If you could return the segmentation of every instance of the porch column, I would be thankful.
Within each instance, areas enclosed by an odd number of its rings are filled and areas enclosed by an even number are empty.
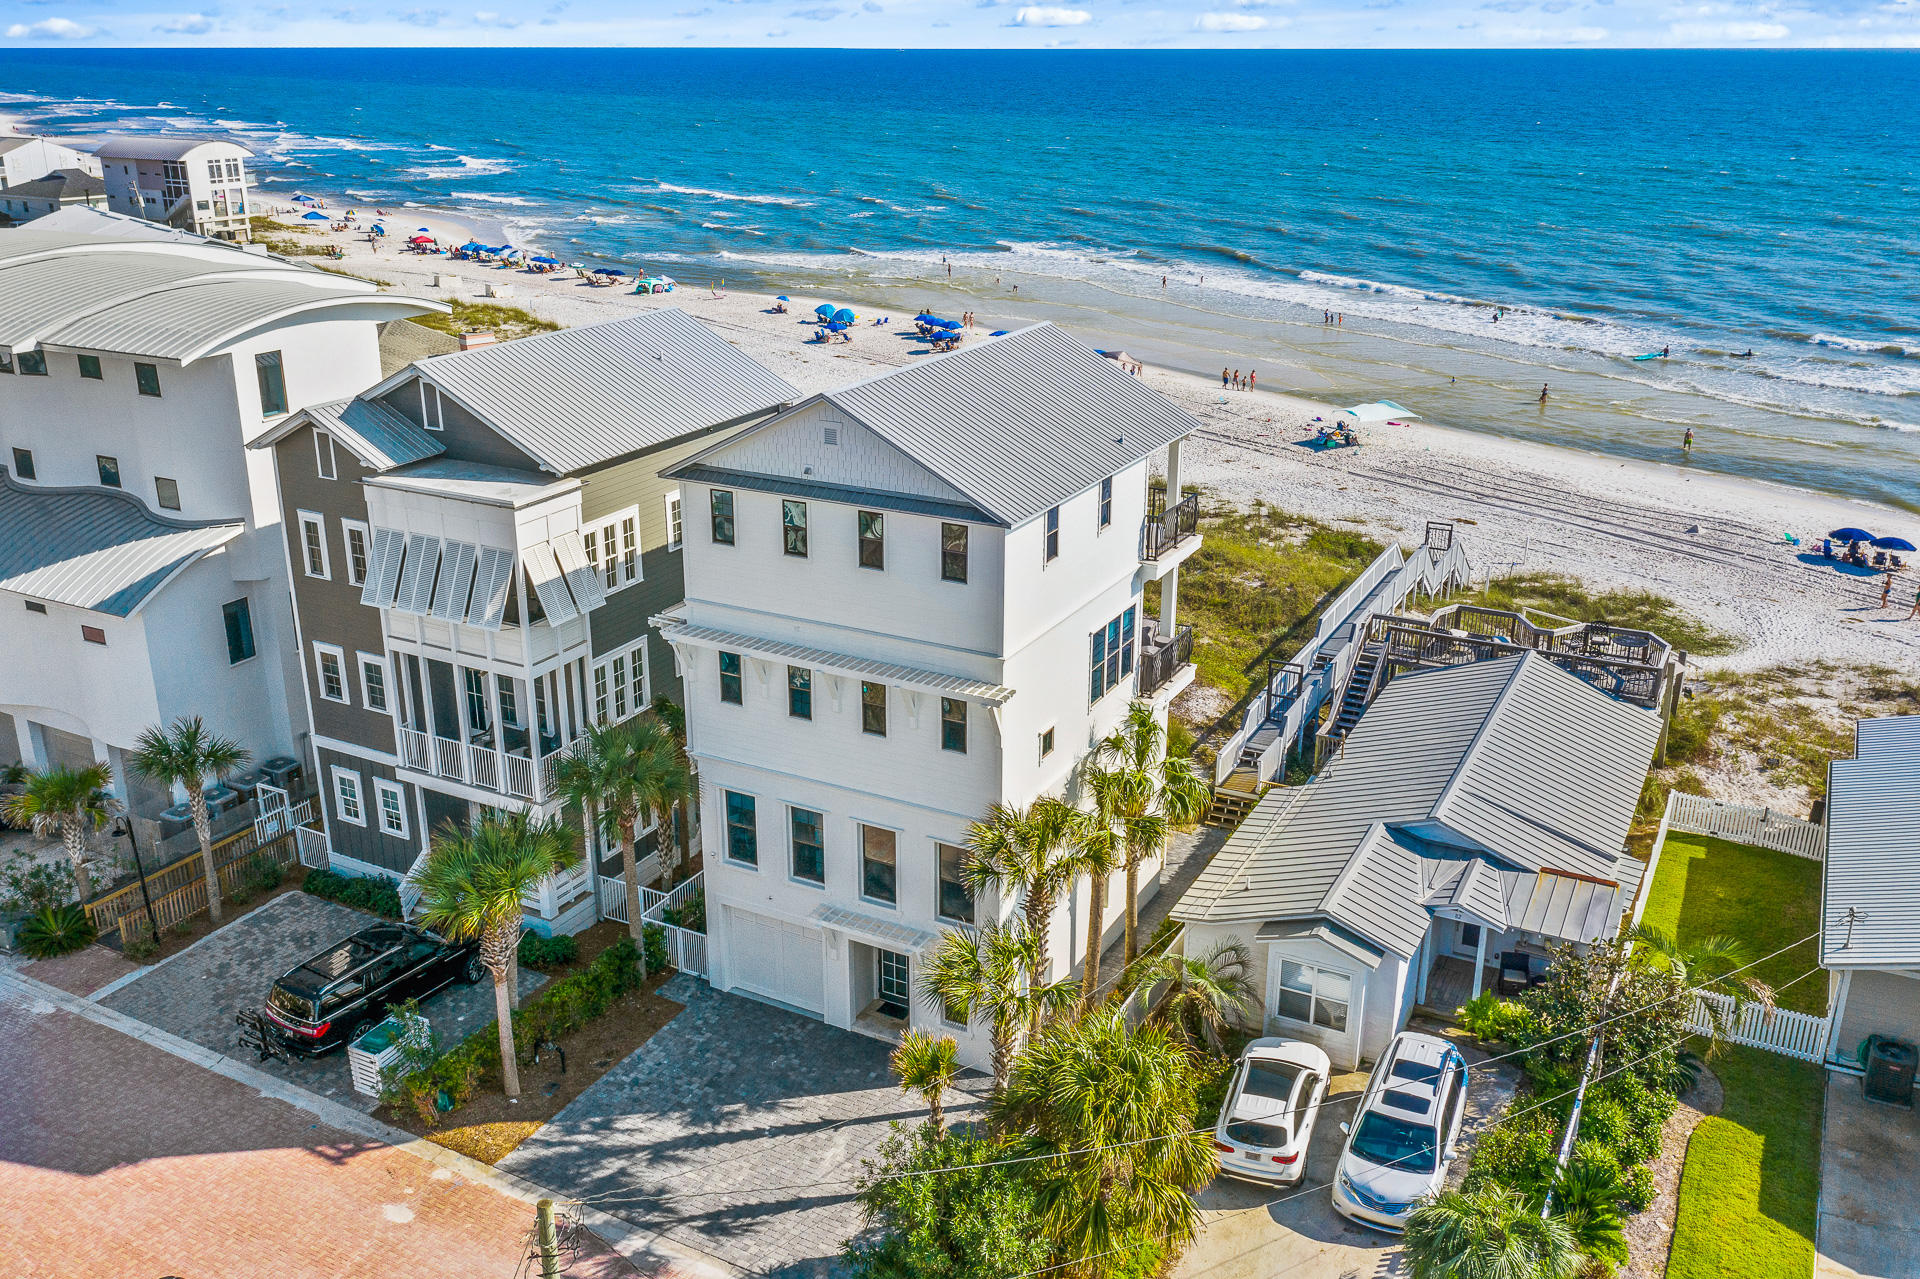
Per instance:
[[[485,701],[494,739],[493,752],[496,757],[495,781],[499,790],[506,792],[506,772],[505,725],[500,712],[499,697],[499,675],[490,669],[485,672]]]
[[[1478,998],[1482,992],[1484,966],[1488,928],[1484,924],[1479,927],[1474,962],[1471,998]]]
[[[1177,621],[1179,572],[1177,567],[1161,581],[1160,629],[1164,640],[1170,642]],[[1177,438],[1168,443],[1166,457],[1166,493],[1165,508],[1168,521],[1172,521],[1174,509],[1181,499],[1181,440]]]
[[[1426,1005],[1428,981],[1433,960],[1434,938],[1434,930],[1431,925],[1415,955],[1415,961],[1419,966],[1417,975],[1416,1004]]]

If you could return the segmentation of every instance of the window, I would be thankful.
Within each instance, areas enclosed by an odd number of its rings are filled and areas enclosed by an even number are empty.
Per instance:
[[[1060,508],[1056,506],[1047,511],[1045,517],[1043,563],[1050,562],[1059,556],[1060,548]]]
[[[757,842],[756,803],[754,796],[725,791],[726,846],[728,859],[751,866],[757,866]]]
[[[941,580],[966,584],[968,578],[968,527],[963,524],[943,522],[941,526]]]
[[[811,684],[812,672],[810,668],[788,666],[788,704],[790,718],[812,719]]]
[[[1109,477],[1101,481],[1099,492],[1098,515],[1098,528],[1104,530],[1112,523],[1113,488],[1113,479]]]
[[[181,509],[178,483],[171,478],[155,476],[156,503],[163,509],[177,511]]]
[[[306,575],[315,578],[326,579],[330,577],[330,566],[322,516],[314,512],[300,511],[298,517],[301,533],[302,558]]]
[[[964,754],[967,750],[967,701],[942,697],[941,702],[941,741],[942,749]]]
[[[495,678],[497,702],[499,709],[501,723],[509,727],[524,728],[518,704],[516,681],[506,674],[497,674]]]
[[[731,491],[715,489],[710,492],[711,539],[715,544],[735,545],[734,495]]]
[[[256,654],[255,640],[250,615],[250,605],[248,599],[242,598],[223,604],[223,619],[230,665],[235,665],[253,658]]]
[[[399,785],[380,779],[374,779],[372,784],[376,794],[380,828],[383,833],[402,839],[408,838],[408,828],[404,791]]]
[[[1039,734],[1039,757],[1042,761],[1053,752],[1055,744],[1055,730],[1052,726]]]
[[[47,615],[47,607],[43,602],[32,600],[23,601],[26,611],[41,615]]]
[[[19,374],[29,376],[47,376],[48,370],[45,352],[36,350],[32,351],[23,350],[16,353],[16,360]]]
[[[315,642],[315,646],[320,695],[323,699],[341,703],[348,702],[344,677],[344,653],[340,648]]]
[[[282,355],[280,351],[258,353],[255,357],[256,372],[262,415],[269,416],[284,414],[287,410],[287,402]]]
[[[720,674],[720,695],[723,702],[739,705],[743,704],[743,687],[741,675],[741,657],[737,654],[722,651],[718,653]]]
[[[103,373],[100,360],[98,356],[82,353],[77,356],[78,367],[80,376],[84,379],[95,380],[103,380]]]
[[[336,478],[337,470],[333,439],[329,433],[315,430],[314,435],[317,474],[319,478],[330,481]]]
[[[341,820],[357,825],[365,826],[365,817],[362,800],[361,780],[359,774],[336,766],[332,769],[337,815]]]
[[[1136,608],[1130,607],[1105,627],[1094,632],[1091,641],[1090,702],[1096,702],[1132,674],[1134,668]]]
[[[368,525],[359,521],[342,519],[343,540],[348,556],[348,582],[354,586],[364,585],[368,571],[369,541]]]
[[[795,807],[790,809],[791,839],[791,872],[794,878],[824,886],[825,875],[823,829],[823,816],[818,812]]]
[[[100,485],[117,488],[122,486],[119,466],[117,458],[104,455],[95,455]]]
[[[909,1016],[910,980],[910,961],[906,955],[888,950],[876,949],[876,989],[880,1006],[877,1011],[886,1016],[903,1020]]]
[[[668,536],[667,550],[674,551],[681,549],[683,542],[682,509],[681,493],[676,492],[665,495],[667,536]]]
[[[381,713],[389,712],[388,681],[388,669],[385,657],[363,653],[358,654],[359,670],[361,677],[363,703],[368,710]]]
[[[171,205],[189,194],[189,182],[186,164],[182,161],[163,161],[163,198],[167,204]]]
[[[82,637],[85,642],[104,646],[107,642],[103,628],[83,624],[81,627]]]
[[[33,455],[31,451],[23,448],[15,447],[12,451],[13,464],[16,477],[24,480],[36,480],[36,473]]]
[[[968,854],[964,848],[941,843],[936,845],[938,865],[938,891],[937,912],[940,918],[969,925],[975,921],[975,906],[973,898],[965,883],[963,873]]]
[[[162,395],[157,367],[153,364],[136,362],[134,367],[139,395],[158,398]]]
[[[862,732],[874,735],[885,736],[887,731],[887,714],[886,685],[878,683],[863,681],[861,685],[861,700]]]
[[[4,350],[0,350],[0,373],[13,374],[15,369],[11,354]]]
[[[858,563],[862,567],[884,571],[884,531],[882,514],[877,512],[861,511],[857,513],[858,533]]]
[[[473,733],[485,733],[491,725],[487,702],[487,681],[485,672],[466,667],[463,671],[463,689],[469,728]]]
[[[807,504],[803,501],[782,500],[784,551],[789,556],[806,557],[808,553],[807,518]]]
[[[583,530],[583,540],[588,564],[602,576],[606,590],[612,592],[640,580],[639,549],[637,530],[637,508],[630,508],[605,519],[592,528]]]
[[[861,893],[866,899],[891,905],[897,904],[897,879],[896,836],[895,831],[863,824],[860,828],[862,864]]]
[[[1347,1028],[1352,982],[1349,975],[1283,958],[1275,1007],[1277,1016],[1343,1033]]]

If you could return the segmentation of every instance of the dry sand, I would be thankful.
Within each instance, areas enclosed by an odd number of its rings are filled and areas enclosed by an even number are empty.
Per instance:
[[[1551,570],[1599,586],[1658,590],[1745,642],[1740,652],[1701,664],[1747,668],[1818,658],[1912,668],[1920,658],[1920,620],[1909,621],[1920,570],[1897,576],[1890,608],[1880,608],[1882,577],[1820,565],[1784,539],[1789,532],[1813,547],[1827,529],[1854,524],[1920,541],[1920,517],[1872,504],[1669,465],[1630,461],[1425,424],[1362,426],[1362,447],[1322,454],[1304,447],[1316,417],[1333,419],[1335,407],[1282,393],[1222,391],[1217,381],[1149,366],[1143,379],[1197,416],[1205,426],[1185,445],[1185,479],[1235,503],[1269,502],[1279,508],[1414,543],[1429,520],[1455,521],[1478,575]],[[544,276],[398,251],[400,242],[424,225],[444,243],[500,242],[498,227],[415,209],[385,220],[390,236],[375,250],[363,234],[324,232],[348,253],[341,265],[427,296],[481,300],[489,285],[507,291],[506,302],[570,327],[664,306],[682,307],[806,392],[829,390],[928,356],[897,312],[894,328],[874,327],[856,300],[794,296],[790,315],[771,314],[771,296],[688,286],[660,296],[590,286],[572,275]],[[863,315],[851,343],[807,345],[813,306],[827,300],[854,305]]]

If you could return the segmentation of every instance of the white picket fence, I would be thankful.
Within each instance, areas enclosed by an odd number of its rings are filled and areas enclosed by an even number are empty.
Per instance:
[[[1736,1011],[1736,1001],[1727,995],[1697,990],[1687,1028],[1700,1035],[1718,1035],[1722,1042],[1762,1049],[1809,1062],[1820,1062],[1826,1054],[1831,1031],[1831,1018],[1777,1009],[1771,1012],[1751,1001]]]
[[[1676,792],[1671,793],[1667,817],[1668,829],[1705,835],[1776,850],[1818,861],[1823,860],[1826,846],[1826,826],[1779,814],[1769,809],[1720,801]]]

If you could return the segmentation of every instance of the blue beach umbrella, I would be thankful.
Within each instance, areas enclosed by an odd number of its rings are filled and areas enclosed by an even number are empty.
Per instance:
[[[543,264],[560,265],[559,260],[550,256],[540,255],[535,255],[530,259],[534,262]]]
[[[601,268],[597,273],[610,276],[626,276],[624,270],[617,268]]]
[[[842,323],[851,324],[857,320],[856,313],[850,308],[843,307],[834,312],[833,319]]]
[[[416,228],[416,233],[421,234],[430,234],[430,228],[424,226]]]
[[[831,331],[838,332],[844,331],[850,327],[849,323],[837,320],[828,322],[825,327]]]
[[[303,220],[330,220],[329,215],[323,212],[316,211],[310,211],[303,215]]]
[[[1834,530],[1828,534],[1829,538],[1835,541],[1846,542],[1861,541],[1870,543],[1873,539],[1873,534],[1863,529],[1855,527],[1847,527]]]
[[[939,318],[929,313],[922,313],[914,317],[915,323],[933,323]]]
[[[995,337],[1007,335],[1010,331],[1004,330],[991,332],[988,336]]]
[[[297,193],[291,197],[291,201],[299,203],[308,204],[318,203],[315,198],[303,193]]]
[[[786,302],[791,300],[787,295],[779,295],[776,299],[777,301]]]
[[[1895,551],[1914,552],[1917,548],[1913,543],[1905,539],[1893,536],[1871,539],[1871,545],[1878,548]]]
[[[941,327],[953,331],[962,329],[964,327],[961,321],[948,319],[942,319],[932,322]]]
[[[830,320],[834,317],[836,308],[831,304],[822,303],[814,308],[814,313],[823,319]]]

